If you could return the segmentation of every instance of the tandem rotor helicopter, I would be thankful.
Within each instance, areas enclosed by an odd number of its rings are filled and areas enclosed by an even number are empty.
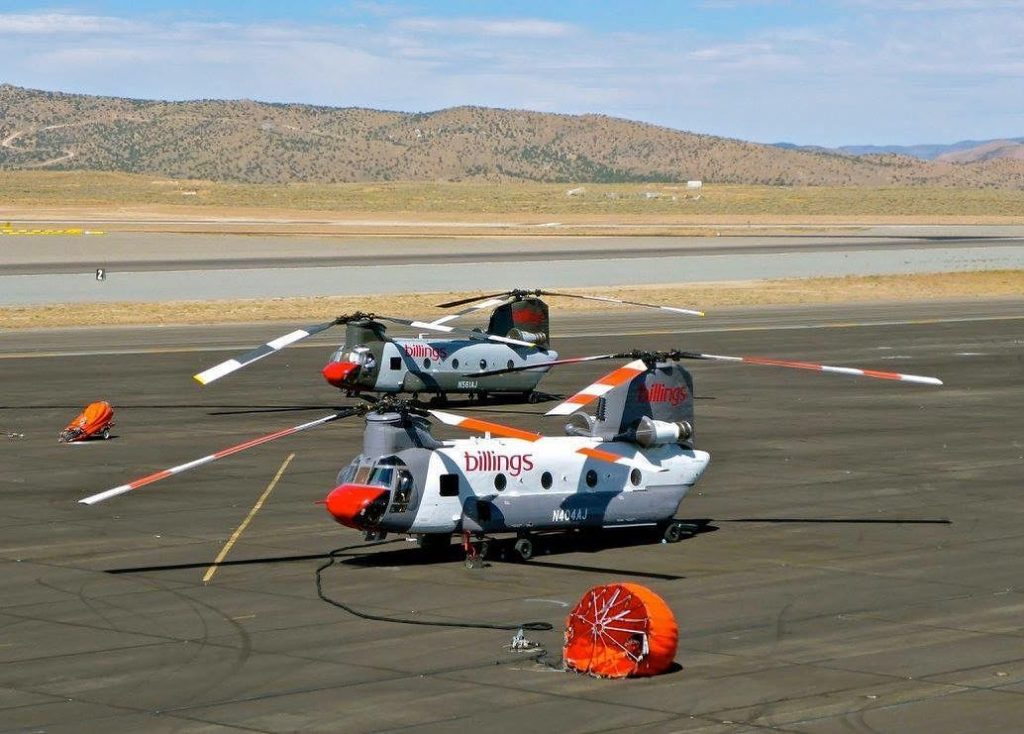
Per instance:
[[[545,371],[544,364],[559,357],[550,347],[549,309],[540,296],[551,296],[638,306],[684,315],[703,316],[701,311],[612,298],[541,290],[515,289],[503,292],[460,299],[437,305],[442,309],[474,304],[457,312],[432,321],[415,321],[360,312],[346,315],[285,334],[245,354],[216,365],[193,377],[204,386],[297,342],[338,325],[346,325],[345,340],[321,371],[326,381],[351,396],[360,393],[411,393],[415,401],[421,393],[433,394],[435,403],[444,404],[449,394],[464,394],[484,401],[491,393],[536,402],[544,396],[535,390]],[[453,335],[448,338],[392,338],[387,336],[385,322]],[[460,329],[447,324],[465,315],[493,308],[486,331]],[[511,371],[474,377],[472,373],[522,366],[530,371]]]
[[[516,534],[514,552],[523,561],[532,557],[534,535],[542,532],[646,526],[657,529],[665,541],[676,542],[693,529],[674,518],[681,502],[709,465],[710,454],[695,447],[693,376],[679,364],[683,359],[728,361],[935,385],[943,383],[931,377],[756,357],[741,357],[674,350],[663,352],[628,352],[572,358],[494,370],[498,373],[544,369],[559,365],[611,359],[631,359],[549,410],[547,415],[568,416],[564,436],[549,436],[493,422],[420,407],[392,396],[344,409],[318,419],[257,438],[79,500],[91,505],[244,450],[343,418],[362,415],[366,422],[361,453],[344,466],[323,502],[328,513],[340,524],[363,531],[367,540],[382,539],[388,532],[415,536],[425,550],[450,547],[452,536],[461,536],[468,566],[477,565],[493,535]],[[482,435],[441,441],[432,435],[429,418]],[[593,416],[581,410],[597,401]],[[469,375],[483,379],[490,370]]]

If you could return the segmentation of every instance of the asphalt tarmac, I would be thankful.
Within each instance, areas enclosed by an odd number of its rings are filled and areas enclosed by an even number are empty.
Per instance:
[[[510,279],[542,288],[581,287],[785,278],[1016,269],[1024,268],[1024,250],[1019,227],[903,228],[872,228],[856,234],[698,237],[491,237],[441,238],[196,235],[156,233],[115,233],[94,237],[48,236],[6,236],[0,251],[0,306],[27,306],[54,303],[153,302],[158,301],[375,294],[507,288]],[[97,280],[96,271],[102,267],[106,279]]]
[[[203,390],[189,378],[267,327],[215,329],[56,332],[33,356],[33,334],[0,335],[0,432],[24,433],[23,439],[0,438],[0,731],[415,731],[1007,732],[1024,720],[1024,597],[1020,556],[1024,535],[1022,373],[1024,300],[898,308],[737,310],[673,336],[663,324],[623,330],[621,317],[562,316],[560,350],[565,356],[664,344],[725,354],[759,354],[940,376],[947,384],[939,388],[742,365],[695,363],[698,443],[712,454],[712,468],[680,509],[679,517],[707,520],[706,531],[678,544],[651,543],[646,536],[610,534],[597,546],[557,537],[538,542],[538,557],[524,565],[494,559],[486,568],[467,571],[456,551],[444,562],[424,563],[413,545],[399,539],[371,548],[314,504],[331,489],[337,468],[358,451],[361,427],[356,420],[281,440],[94,507],[76,504],[83,496],[255,436],[315,418],[346,401],[318,377],[330,347],[292,349]],[[410,626],[359,619],[316,598],[313,572],[330,549],[348,547],[340,563],[324,572],[324,591],[362,611],[421,620],[484,622],[548,621],[556,631],[529,633],[557,662],[565,613],[591,585],[626,580],[648,585],[666,599],[680,622],[679,669],[651,680],[603,681],[566,673],[504,649],[512,632]],[[85,404],[99,398],[115,403],[118,422],[112,441],[58,446],[55,435]],[[501,405],[480,414],[511,424],[558,434],[560,422],[538,416],[545,406]],[[541,383],[550,392],[568,393],[602,373],[601,364],[566,367]],[[206,584],[210,564],[293,453],[272,492]]]

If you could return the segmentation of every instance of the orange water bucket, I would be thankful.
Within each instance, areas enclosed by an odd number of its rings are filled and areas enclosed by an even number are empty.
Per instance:
[[[661,597],[646,587],[628,583],[616,583],[590,588],[569,614],[566,623],[563,657],[566,666],[571,670],[600,677],[615,678],[650,676],[665,672],[673,665],[678,645],[678,626],[671,610]]]

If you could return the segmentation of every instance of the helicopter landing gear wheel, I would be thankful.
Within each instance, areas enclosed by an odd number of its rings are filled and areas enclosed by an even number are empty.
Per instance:
[[[695,526],[677,520],[673,520],[663,526],[662,537],[663,542],[672,543],[678,542],[684,538],[689,537],[695,534]]]
[[[520,538],[515,543],[514,550],[519,559],[524,562],[528,561],[533,557],[534,551],[532,541],[528,538]]]
[[[435,406],[446,406],[448,403],[448,399],[446,393],[439,393],[430,398],[430,405]]]

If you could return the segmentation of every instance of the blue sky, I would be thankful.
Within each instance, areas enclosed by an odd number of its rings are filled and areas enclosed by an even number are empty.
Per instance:
[[[428,1],[292,2],[105,1],[44,4],[22,0],[0,0],[0,82],[45,89],[159,99],[237,98],[418,111],[468,104],[569,113],[596,112],[699,132],[764,142],[789,141],[811,144],[954,142],[963,138],[1024,137],[1024,0],[716,0],[625,2],[569,0],[541,2]]]

